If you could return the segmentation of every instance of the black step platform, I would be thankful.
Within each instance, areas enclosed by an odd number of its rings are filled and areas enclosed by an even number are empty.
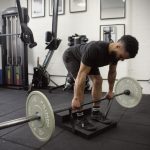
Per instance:
[[[117,126],[117,122],[115,121],[114,121],[110,124],[108,125],[104,124],[91,120],[91,121],[95,126],[96,124],[97,129],[94,131],[88,131],[75,126],[75,128],[73,128],[72,121],[72,119],[70,119],[69,112],[70,111],[66,111],[59,113],[55,113],[55,117],[56,125],[62,128],[67,129],[67,130],[72,132],[84,138],[89,139],[98,135],[108,130]],[[91,109],[92,108],[88,108],[84,109],[84,113],[90,120]],[[73,113],[74,123],[76,120],[76,115],[77,114]]]

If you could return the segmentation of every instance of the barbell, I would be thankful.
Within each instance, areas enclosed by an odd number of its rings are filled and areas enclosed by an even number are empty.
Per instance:
[[[35,137],[39,140],[44,142],[48,141],[51,137],[55,129],[55,122],[54,113],[57,113],[69,110],[71,110],[71,107],[65,108],[54,112],[50,103],[46,96],[42,93],[38,91],[33,91],[28,95],[26,103],[26,117],[24,117],[4,122],[0,123],[0,130],[14,126],[26,123],[28,122],[31,130]],[[136,106],[139,104],[142,97],[142,89],[139,83],[135,80],[129,77],[126,77],[122,78],[116,83],[114,92],[115,94],[113,98],[116,98],[116,101],[122,106],[126,108],[131,108]],[[93,103],[94,102],[89,102],[82,105],[83,106],[88,105]],[[107,99],[105,98],[101,99],[97,101],[102,101]]]

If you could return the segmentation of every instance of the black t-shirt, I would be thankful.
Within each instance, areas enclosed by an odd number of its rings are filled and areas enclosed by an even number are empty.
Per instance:
[[[110,55],[109,54],[108,50],[109,46],[109,43],[100,41],[93,41],[86,44],[82,44],[78,45],[72,47],[72,50],[71,50],[74,56],[77,60],[82,61],[82,63],[88,66],[96,68],[94,67],[100,67],[105,66],[111,64],[117,65],[117,61],[112,59]]]

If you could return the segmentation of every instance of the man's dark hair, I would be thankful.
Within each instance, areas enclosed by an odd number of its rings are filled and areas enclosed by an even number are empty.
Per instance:
[[[139,44],[136,38],[130,35],[125,35],[121,37],[118,41],[123,42],[125,47],[125,49],[129,54],[130,58],[134,58],[138,52],[139,46]]]

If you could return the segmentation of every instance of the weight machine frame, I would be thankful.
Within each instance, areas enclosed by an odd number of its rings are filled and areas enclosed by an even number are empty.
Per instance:
[[[29,88],[28,92],[31,92],[33,87],[38,88],[36,85],[35,87],[35,83],[37,84],[41,81],[44,74],[47,73],[49,77],[49,82],[52,82],[56,87],[50,89],[50,91],[57,88],[64,86],[64,84],[59,86],[59,85],[54,82],[54,81],[50,79],[51,76],[46,70],[54,53],[55,50],[57,50],[61,42],[61,39],[57,38],[57,32],[58,16],[58,6],[59,0],[55,0],[53,4],[53,9],[52,26],[52,32],[48,32],[50,33],[50,38],[47,44],[46,49],[48,49],[48,52],[42,65],[38,64],[38,66],[34,68],[34,72],[32,82],[29,86]],[[35,70],[37,70],[35,69],[40,70],[40,73],[37,77]],[[38,87],[40,88],[42,88],[42,87]],[[47,86],[48,88],[48,85]]]
[[[23,70],[22,75],[22,85],[18,86],[12,85],[6,85],[5,82],[5,71],[4,71],[3,72],[3,85],[7,87],[18,89],[22,88],[22,86],[25,90],[28,86],[28,49],[27,44],[24,43],[23,50],[22,55],[23,53],[23,63],[22,72]],[[7,50],[6,46],[7,48],[6,44],[7,34],[5,35],[6,34],[1,34],[2,41],[1,45],[2,43],[2,66],[3,70],[5,70],[6,69],[4,69],[7,63],[7,59],[5,59],[7,55],[6,48]],[[4,24],[3,25],[3,29],[2,29],[4,33],[6,33],[6,29],[5,28],[6,22],[5,17],[9,16],[12,14],[7,14],[7,9],[5,13],[5,10],[2,15],[3,20]],[[22,17],[22,21],[26,26],[28,22],[27,21],[25,18],[25,16],[23,17],[23,11],[26,16],[27,14],[27,9],[25,8],[21,8],[20,11],[22,12],[21,17]],[[15,15],[19,17],[19,11],[17,12],[17,7],[14,7],[14,10],[16,9],[15,13],[14,11],[12,15],[12,16],[16,16]],[[13,8],[9,8],[12,9],[13,9]],[[11,36],[13,35],[8,35]],[[19,19],[20,21],[20,18]]]

